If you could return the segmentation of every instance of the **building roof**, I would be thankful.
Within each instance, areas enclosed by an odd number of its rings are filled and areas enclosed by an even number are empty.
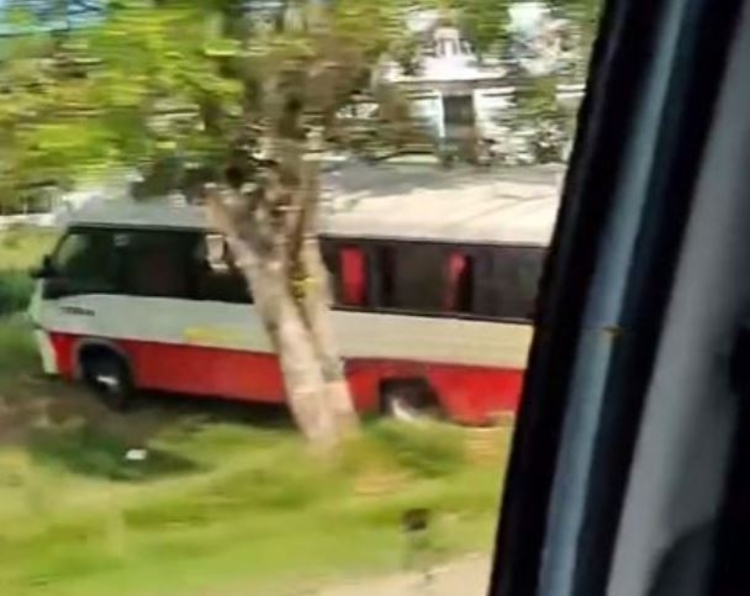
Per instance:
[[[321,233],[339,237],[453,241],[471,243],[504,243],[545,245],[549,243],[557,214],[560,170],[543,168],[515,168],[500,172],[469,170],[438,171],[422,166],[388,166],[348,167],[327,176],[324,185],[321,218]],[[204,209],[199,206],[186,206],[164,200],[134,202],[112,200],[86,205],[72,214],[69,224],[176,228],[203,228],[208,226]]]

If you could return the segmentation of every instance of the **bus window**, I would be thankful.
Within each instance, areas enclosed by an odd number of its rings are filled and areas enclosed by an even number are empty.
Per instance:
[[[339,277],[340,291],[339,300],[342,305],[351,306],[361,306],[367,303],[367,277],[366,256],[361,248],[351,247],[342,247],[339,252]]]
[[[200,300],[209,300],[236,303],[250,303],[252,300],[246,279],[235,263],[231,252],[224,237],[218,234],[208,234],[198,243],[196,257],[194,263],[197,268],[196,275],[196,297]]]
[[[459,252],[451,252],[448,256],[448,282],[446,290],[446,310],[453,312],[461,312],[468,313],[472,311],[473,307],[474,283],[474,260],[473,256]]]
[[[70,292],[75,293],[79,291],[106,293],[116,291],[116,267],[113,241],[111,232],[100,230],[76,230],[69,233],[62,239],[53,256],[53,264],[58,275],[66,281]]]
[[[139,231],[118,232],[116,242],[124,260],[124,275],[125,293],[132,295],[147,296],[185,298],[189,297],[189,269],[191,254],[195,241],[195,235],[183,232],[147,231]]]
[[[320,246],[321,254],[326,268],[330,275],[335,278],[338,278],[337,249],[329,240],[322,240]]]
[[[381,307],[399,310],[414,311],[442,312],[445,308],[446,276],[444,253],[438,246],[415,244],[384,247],[379,250],[378,266],[381,283]]]
[[[477,266],[477,281],[476,314],[490,316],[502,319],[529,320],[533,315],[536,294],[545,254],[544,249],[536,247],[512,247],[508,246],[484,250],[479,256]]]
[[[377,267],[379,291],[379,306],[386,308],[396,308],[396,302],[394,279],[394,272],[395,262],[394,249],[391,247],[380,247],[377,251]]]
[[[340,262],[338,248],[334,243],[327,239],[322,239],[320,245],[321,253],[325,267],[329,274],[329,281],[333,295],[334,304],[341,305],[341,287]]]
[[[537,309],[539,290],[539,285],[541,278],[546,255],[546,250],[538,248],[536,249],[528,249],[521,251],[518,255],[516,274],[516,280],[522,294],[521,301],[519,305],[523,312],[523,317],[530,320],[535,318]]]

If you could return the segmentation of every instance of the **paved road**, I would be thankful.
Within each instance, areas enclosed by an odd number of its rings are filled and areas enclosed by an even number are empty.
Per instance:
[[[380,579],[358,582],[316,592],[314,596],[487,596],[491,563],[486,556],[474,556],[455,561],[444,567],[436,569],[431,581],[427,582],[417,574],[402,574]]]

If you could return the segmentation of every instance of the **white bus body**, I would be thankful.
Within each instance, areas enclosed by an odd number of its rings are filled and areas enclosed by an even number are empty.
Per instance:
[[[426,387],[452,419],[478,425],[517,407],[532,329],[530,321],[539,273],[558,211],[557,189],[550,183],[522,182],[490,176],[460,185],[385,192],[340,189],[326,205],[322,225],[323,250],[335,284],[336,306],[332,314],[353,397],[360,411],[379,411],[385,395],[395,387]],[[129,390],[137,388],[265,402],[283,402],[285,389],[279,367],[243,279],[234,270],[222,237],[207,227],[204,208],[155,202],[142,203],[109,201],[81,209],[71,219],[38,284],[30,309],[45,372],[95,382],[127,383]]]

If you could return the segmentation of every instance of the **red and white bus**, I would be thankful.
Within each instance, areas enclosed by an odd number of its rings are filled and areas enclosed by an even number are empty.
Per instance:
[[[517,407],[532,329],[530,322],[540,272],[557,212],[557,193],[554,184],[519,183],[494,176],[486,182],[379,193],[359,190],[337,193],[322,220],[322,245],[335,287],[334,320],[353,398],[360,412],[378,412],[397,399],[436,405],[452,420],[481,425]],[[83,208],[73,216],[52,254],[45,259],[30,310],[45,372],[90,383],[119,405],[135,390],[143,389],[262,402],[283,402],[285,392],[279,364],[252,304],[251,292],[235,267],[222,236],[207,227],[205,212],[200,206],[109,201]]]

